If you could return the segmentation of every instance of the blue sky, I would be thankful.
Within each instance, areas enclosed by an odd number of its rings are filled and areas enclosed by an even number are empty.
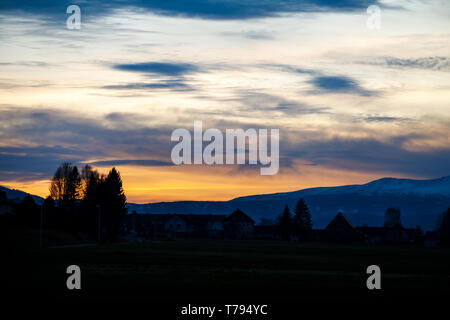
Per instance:
[[[136,202],[201,199],[216,200],[251,194],[288,191],[307,187],[359,183],[385,176],[428,178],[450,175],[450,90],[450,21],[450,4],[446,1],[217,1],[197,0],[193,1],[21,1],[2,1],[0,8],[0,184],[43,195],[47,194],[48,182],[58,164],[65,160],[78,164],[91,163],[103,171],[115,164],[122,173],[128,198]],[[172,166],[170,162],[170,133],[179,126],[192,130],[193,120],[202,120],[205,128],[280,128],[280,173],[272,177],[259,176],[257,168],[241,166]],[[71,3],[81,7],[81,30],[66,29],[66,8]],[[381,8],[381,29],[367,29],[367,7],[374,4]]]

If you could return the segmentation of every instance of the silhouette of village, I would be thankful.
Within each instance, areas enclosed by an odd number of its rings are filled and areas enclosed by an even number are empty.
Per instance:
[[[77,167],[65,162],[56,171],[49,188],[50,194],[39,207],[31,196],[27,196],[20,202],[7,198],[5,192],[0,192],[0,215],[3,225],[22,226],[40,229],[42,246],[42,238],[46,230],[60,230],[67,233],[85,233],[90,240],[98,243],[123,241],[130,242],[143,242],[155,240],[194,239],[274,240],[313,242],[365,244],[418,245],[427,246],[448,245],[450,237],[450,208],[440,216],[441,220],[436,230],[424,232],[419,225],[415,228],[405,228],[401,222],[401,211],[397,208],[388,208],[385,212],[385,221],[383,226],[354,226],[343,212],[339,212],[324,229],[314,229],[309,208],[303,199],[299,199],[292,213],[287,205],[283,212],[273,220],[262,219],[258,224],[248,215],[238,208],[228,215],[220,214],[149,214],[127,213],[126,198],[122,185],[120,174],[114,167],[106,176],[87,165],[79,172]]]
[[[136,242],[163,239],[190,239],[194,238],[203,239],[270,240],[307,241],[335,243],[417,245],[436,246],[445,235],[443,231],[429,231],[425,233],[419,228],[406,228],[402,226],[400,209],[388,208],[385,214],[385,222],[383,226],[354,226],[344,213],[340,212],[334,217],[324,229],[302,228],[295,224],[295,216],[291,218],[291,222],[283,223],[283,215],[280,216],[277,223],[265,224],[256,224],[254,220],[238,208],[229,215],[197,214],[139,214],[135,212],[124,217],[122,224],[123,238],[131,242]]]

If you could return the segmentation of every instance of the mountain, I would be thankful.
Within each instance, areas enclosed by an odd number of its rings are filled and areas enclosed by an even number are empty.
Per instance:
[[[435,228],[438,215],[450,206],[450,175],[439,179],[421,180],[388,178],[384,178],[360,185],[351,185],[332,187],[311,188],[290,192],[239,197],[229,201],[185,201],[142,204],[128,203],[129,212],[135,211],[139,213],[183,213],[206,214],[229,214],[238,207],[258,222],[261,218],[274,219],[282,212],[285,205],[293,209],[297,200],[303,198],[311,210],[314,228],[324,228],[339,211],[343,212],[355,226],[366,225],[381,226],[384,222],[384,215],[386,208],[391,207],[401,208],[401,220],[405,227],[413,227],[420,226],[427,231]]]
[[[14,200],[18,202],[22,201],[25,197],[26,196],[31,196],[38,205],[40,205],[43,203],[44,199],[41,197],[24,192],[19,190],[6,188],[7,187],[0,186],[0,191],[2,191],[6,192],[6,195],[8,199],[10,199]]]

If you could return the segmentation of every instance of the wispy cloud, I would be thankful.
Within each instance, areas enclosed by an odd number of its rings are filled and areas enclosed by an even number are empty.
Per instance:
[[[371,122],[396,122],[411,121],[411,119],[405,117],[401,117],[383,116],[379,116],[376,115],[372,116],[368,116],[363,119],[364,121]]]
[[[27,179],[30,172],[35,172],[49,178],[57,165],[64,161],[76,163],[81,163],[90,159],[110,159],[118,156],[129,155],[141,159],[167,159],[170,154],[170,136],[171,128],[148,126],[139,121],[140,116],[131,114],[111,114],[98,118],[90,118],[80,114],[59,110],[42,108],[38,111],[31,108],[0,108],[0,141],[11,141],[10,146],[0,148],[0,180],[7,180],[11,178],[11,172],[14,172],[15,179]],[[126,123],[120,120],[127,119]]]
[[[275,36],[273,32],[271,32],[263,30],[246,30],[248,31],[232,32],[223,32],[219,33],[219,35],[228,37],[232,37],[243,38],[253,40],[271,40],[275,38]]]
[[[104,89],[119,90],[137,90],[160,89],[168,89],[176,91],[194,91],[195,89],[191,86],[187,84],[182,80],[167,80],[151,83],[130,83],[113,85],[109,85],[100,87]]]
[[[88,164],[95,166],[113,166],[124,165],[145,166],[170,166],[174,165],[173,163],[168,161],[151,160],[132,160],[128,159],[130,160],[111,160],[99,161],[91,162]]]
[[[401,68],[416,68],[432,70],[441,71],[450,71],[450,58],[441,56],[436,56],[432,57],[426,57],[403,59],[405,58],[388,57],[378,58],[373,61],[362,62],[363,64],[378,65],[390,67]]]
[[[177,91],[195,91],[194,87],[187,83],[188,81],[185,76],[202,71],[202,68],[193,64],[181,62],[143,62],[139,63],[115,64],[111,68],[121,71],[138,73],[159,80],[151,82],[146,80],[136,83],[124,83],[102,86],[103,89],[116,90],[139,90],[143,91],[151,89],[155,90],[162,89]]]

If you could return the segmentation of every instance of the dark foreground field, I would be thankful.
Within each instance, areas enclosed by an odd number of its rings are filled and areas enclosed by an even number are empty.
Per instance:
[[[11,269],[7,276],[6,282],[11,292],[21,295],[29,294],[56,299],[136,299],[176,301],[221,301],[229,303],[233,300],[277,301],[334,300],[398,299],[417,300],[450,297],[450,253],[448,249],[413,247],[375,247],[293,243],[295,242],[177,240],[137,244],[120,244],[86,247],[60,248],[23,248],[12,251]],[[80,266],[82,275],[82,289],[70,291],[66,288],[66,267],[74,264]],[[373,264],[380,266],[382,274],[382,290],[368,290],[366,286],[366,267]]]

